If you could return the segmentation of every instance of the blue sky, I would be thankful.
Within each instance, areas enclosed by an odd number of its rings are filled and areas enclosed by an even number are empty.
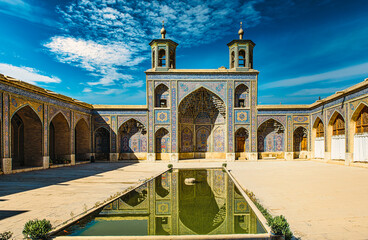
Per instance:
[[[368,0],[354,0],[347,2],[343,0],[287,0],[281,1],[267,0],[199,1],[193,0],[183,1],[149,0],[144,1],[124,0],[74,0],[70,1],[50,0],[0,0],[0,73],[11,76],[92,104],[146,104],[145,70],[150,68],[150,53],[148,44],[152,38],[160,38],[161,20],[166,22],[167,37],[179,43],[177,51],[177,68],[188,69],[200,69],[228,67],[228,52],[227,43],[238,38],[239,21],[244,22],[245,39],[250,39],[256,43],[254,51],[254,68],[260,71],[259,77],[258,103],[263,104],[307,104],[362,81],[368,76]]]

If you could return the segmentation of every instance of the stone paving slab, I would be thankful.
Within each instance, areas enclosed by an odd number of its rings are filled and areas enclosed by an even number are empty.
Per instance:
[[[289,222],[293,231],[303,240],[314,239],[368,239],[368,169],[329,164],[310,161],[261,161],[257,162],[240,162],[228,163],[228,169],[243,187],[254,192],[264,206],[270,210],[273,215],[285,215]],[[17,174],[0,176],[0,232],[10,230],[14,232],[17,240],[22,238],[21,232],[25,222],[35,218],[46,218],[51,220],[55,226],[71,218],[71,213],[76,214],[83,212],[85,208],[92,207],[98,201],[102,202],[110,196],[131,186],[139,184],[139,179],[145,179],[164,171],[167,167],[167,162],[161,163],[139,163],[130,165],[126,163],[98,163]],[[173,167],[192,168],[221,167],[222,162],[182,162],[175,163]],[[11,210],[19,212],[4,213],[5,210]],[[11,216],[1,219],[6,214]]]
[[[304,240],[313,239],[347,239],[351,240],[368,239],[368,170],[363,168],[343,166],[309,161],[262,161],[264,162],[228,163],[228,168],[243,187],[252,191],[264,206],[274,215],[285,215],[296,235]]]
[[[135,164],[119,163],[95,163],[68,167],[44,170],[31,172],[0,176],[0,232],[9,231],[13,231],[15,239],[22,239],[22,232],[24,224],[29,220],[37,218],[40,219],[47,218],[55,227],[74,216],[82,213],[86,210],[94,206],[96,202],[102,202],[111,196],[132,186],[138,185],[140,181],[151,177],[158,174],[167,169],[167,163],[139,163]]]

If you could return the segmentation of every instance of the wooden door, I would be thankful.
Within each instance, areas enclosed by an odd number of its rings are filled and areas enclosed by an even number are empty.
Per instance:
[[[245,150],[245,137],[237,137],[237,152],[244,152]]]

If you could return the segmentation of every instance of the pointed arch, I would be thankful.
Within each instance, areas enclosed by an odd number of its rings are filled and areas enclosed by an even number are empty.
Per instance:
[[[170,137],[169,132],[166,128],[162,127],[155,132],[155,147],[156,153],[169,153],[170,151]]]
[[[242,83],[235,88],[235,96],[234,107],[249,107],[249,90],[248,86]]]
[[[284,124],[280,122],[280,121],[273,117],[268,117],[270,118],[265,119],[258,123],[258,128],[263,124],[268,121],[271,120],[272,120],[280,124],[281,124],[281,125],[285,130],[285,128]]]
[[[43,140],[43,124],[40,117],[37,113],[30,105],[27,104],[17,109],[11,117],[11,144],[12,160],[13,168],[24,167],[28,167],[43,166],[43,156],[42,152]]]
[[[130,118],[129,120],[123,122],[120,126],[118,130],[118,139],[119,159],[137,159],[140,157],[136,154],[143,153],[147,153],[147,131],[144,125],[139,121],[134,118]]]
[[[18,112],[22,109],[26,107],[28,107],[36,114],[38,118],[41,122],[42,124],[43,120],[42,119],[37,112],[31,105],[27,103],[28,104],[25,104],[15,110],[11,116],[11,118]]]
[[[235,138],[236,152],[248,152],[249,150],[249,134],[248,130],[243,127],[240,127],[235,133]]]
[[[71,148],[70,126],[65,116],[62,112],[58,112],[51,120],[49,126],[49,155],[51,163],[64,163],[69,160],[70,160]]]
[[[137,122],[143,126],[145,130],[146,131],[147,131],[147,127],[145,123],[138,118],[134,117],[130,117],[128,118],[123,121],[119,123],[118,128],[119,130],[123,124],[125,124],[130,121],[133,120]]]
[[[194,93],[200,89],[202,88],[206,90],[217,97],[218,98],[223,102],[225,103],[226,101],[226,96],[223,97],[216,93],[212,90],[211,91],[208,87],[201,85],[199,85],[194,88],[194,89],[189,92],[184,92],[186,93],[181,96],[179,94],[179,99],[178,106],[180,106],[180,105],[183,101],[186,98],[190,95]]]
[[[301,126],[300,126],[296,128],[295,129],[293,133],[293,151],[296,152],[307,151],[308,147],[308,131],[305,127]]]
[[[155,91],[154,93],[155,99],[154,97],[155,103],[155,107],[162,107],[164,108],[169,107],[170,99],[169,87],[165,84],[163,83],[161,83],[155,87]]]
[[[353,112],[351,118],[351,120],[356,121],[358,118],[361,112],[364,108],[368,108],[368,104],[364,102],[360,102]]]
[[[49,117],[49,122],[51,122],[58,114],[62,114],[66,121],[68,125],[69,128],[70,126],[70,124],[69,119],[62,110],[58,110],[58,111],[53,114],[53,115]]]
[[[258,137],[258,152],[280,152],[284,151],[284,147],[285,129],[283,125],[278,121],[272,118],[269,118],[269,119],[265,121],[259,126],[257,131]]]
[[[91,151],[91,145],[90,130],[88,125],[85,119],[83,118],[84,117],[80,118],[76,124],[74,129],[75,133],[74,137],[75,145],[75,157],[76,161],[82,161],[89,160]]]
[[[109,160],[110,146],[110,133],[109,129],[105,126],[100,126],[94,131],[94,135],[95,155],[96,160]]]
[[[328,121],[328,125],[332,125],[333,123],[334,121],[335,123],[336,118],[340,116],[343,120],[345,123],[345,119],[343,114],[339,111],[335,109],[333,113],[332,115],[331,113],[330,119]]]
[[[318,115],[314,121],[313,126],[313,128],[317,128],[317,127],[320,121],[324,126],[323,120],[322,120]]]
[[[158,53],[158,66],[161,67],[166,67],[167,64],[166,53],[165,49],[160,49]]]

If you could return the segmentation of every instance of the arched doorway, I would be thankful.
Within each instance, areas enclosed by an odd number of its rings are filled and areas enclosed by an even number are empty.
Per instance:
[[[258,136],[258,150],[261,158],[283,158],[284,146],[284,138],[285,130],[283,125],[277,121],[273,119],[269,119],[260,125],[257,132]]]
[[[33,109],[29,106],[25,106],[19,110],[12,116],[11,123],[11,141],[12,163],[12,169],[27,167],[39,167],[43,165],[42,142],[42,123],[39,117]]]
[[[140,122],[134,119],[131,119],[121,125],[118,131],[119,159],[124,160],[140,160],[146,159],[147,147],[147,131],[144,125]]]
[[[88,125],[84,119],[82,117],[77,123],[75,129],[75,160],[78,161],[84,161],[91,160],[88,158],[90,158],[89,154],[91,153],[90,132]]]
[[[170,96],[168,87],[162,83],[155,88],[155,107],[158,108],[158,107],[162,108],[166,108],[170,102],[169,96]]]
[[[357,110],[355,114],[353,114],[352,121],[356,123],[355,124],[354,128],[352,129],[354,133],[353,147],[354,151],[353,154],[353,158],[354,162],[368,162],[368,112],[368,108],[366,105],[362,104],[357,108]]]
[[[109,160],[110,146],[110,135],[109,131],[105,128],[103,127],[99,127],[95,132],[95,159],[98,160],[102,161],[104,160],[108,161]]]
[[[178,110],[179,114],[178,118],[180,134],[179,140],[180,140],[179,146],[180,156],[181,159],[190,158],[226,158],[225,149],[225,138],[226,134],[225,130],[226,108],[224,101],[222,99],[212,92],[203,87],[201,87],[188,95],[180,102]],[[215,140],[217,142],[213,144]]]
[[[331,159],[338,160],[345,160],[346,141],[345,140],[345,122],[341,114],[335,112],[332,116],[330,120],[329,125],[331,140]],[[331,137],[331,133],[332,131],[332,135]]]
[[[71,146],[70,141],[71,141],[70,136],[70,130],[69,125],[65,117],[62,113],[57,113],[59,114],[55,115],[50,123],[49,130],[49,151],[50,163],[56,164],[59,163],[70,163]]]
[[[156,159],[159,160],[169,160],[168,156],[165,156],[165,153],[169,153],[170,151],[170,139],[169,132],[168,130],[164,128],[160,128],[160,129],[156,131],[155,136],[155,145]]]
[[[313,126],[313,132],[315,136],[314,145],[314,158],[319,158],[323,159],[324,158],[325,148],[324,129],[324,125],[320,118],[317,118]]]
[[[245,160],[247,157],[245,153],[248,152],[249,152],[249,136],[248,131],[244,128],[240,128],[235,132],[236,153],[238,160]]]
[[[249,88],[244,84],[240,84],[240,85],[236,87],[235,92],[235,97],[234,106],[238,108],[242,108],[249,107]]]
[[[294,158],[307,158],[307,154],[305,152],[307,151],[308,147],[308,132],[306,128],[302,127],[299,127],[294,130],[293,137]]]

